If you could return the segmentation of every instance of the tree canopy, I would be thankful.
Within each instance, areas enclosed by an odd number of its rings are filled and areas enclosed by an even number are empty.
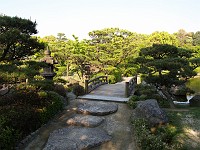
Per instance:
[[[36,22],[32,22],[31,20],[23,19],[18,17],[0,16],[0,61],[11,61],[16,59],[20,59],[24,57],[26,57],[33,54],[39,50],[44,48],[43,44],[38,42],[37,38],[34,38],[30,36],[33,35],[37,33],[36,26]]]
[[[193,56],[193,51],[181,48],[176,47],[176,46],[165,44],[153,44],[153,46],[141,49],[139,56],[136,60],[137,63],[140,64],[139,72],[145,74],[145,80],[148,82],[161,85],[171,86],[173,84],[177,84],[184,82],[186,78],[187,79],[197,74],[193,71],[195,69],[190,60]]]
[[[161,68],[162,77],[168,77],[165,75],[172,75],[172,71],[169,71],[170,68],[174,70],[180,67],[178,64],[181,65],[181,60],[184,65],[188,60],[188,66],[190,66],[190,71],[191,77],[195,73],[191,70],[198,66],[199,66],[199,58],[196,56],[200,56],[200,47],[193,44],[194,37],[192,32],[187,32],[182,29],[177,32],[178,33],[170,34],[167,32],[154,32],[150,35],[134,33],[127,30],[116,28],[107,28],[100,30],[96,30],[89,32],[90,39],[86,40],[79,40],[77,36],[73,36],[73,39],[66,38],[66,35],[63,33],[58,33],[57,37],[51,36],[46,36],[41,40],[49,45],[52,52],[59,62],[60,68],[66,68],[62,71],[77,73],[83,80],[84,69],[84,65],[80,64],[90,64],[94,75],[99,73],[111,75],[116,74],[122,74],[126,76],[132,76],[136,74],[138,69],[145,65],[141,63],[135,63],[134,59],[138,57],[137,60],[146,58],[142,61],[150,61],[148,65],[153,65],[152,59],[155,59],[157,62],[156,66],[150,67],[145,66],[149,69],[156,67],[157,69]],[[182,78],[188,78],[189,71],[185,77],[182,73]],[[150,73],[153,77],[156,73],[151,72]],[[189,48],[193,51],[188,51]],[[162,63],[158,62],[161,61]]]

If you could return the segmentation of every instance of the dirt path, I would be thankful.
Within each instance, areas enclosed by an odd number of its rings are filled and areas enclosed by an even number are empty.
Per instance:
[[[133,140],[132,127],[130,123],[130,118],[132,111],[125,103],[117,103],[118,105],[118,110],[116,113],[105,116],[103,116],[105,119],[103,123],[99,126],[96,128],[101,128],[107,131],[108,134],[112,136],[112,140],[109,142],[105,143],[100,146],[90,149],[93,150],[135,150],[137,149]],[[67,127],[66,121],[74,114],[76,113],[76,108],[77,104],[84,101],[85,102],[86,100],[77,99],[71,101],[70,105],[66,107],[62,113],[57,116],[51,121],[46,125],[41,128],[38,133],[32,141],[26,144],[26,146],[22,149],[29,150],[39,150],[43,149],[48,139],[50,133],[55,130],[60,128]],[[109,103],[116,103],[114,102],[107,102],[109,106]]]
[[[101,146],[91,149],[94,150],[135,150],[137,149],[134,142],[131,123],[130,122],[130,118],[132,111],[125,103],[118,103],[118,111],[114,114],[108,115],[110,116],[105,116],[105,120],[103,124],[99,127],[104,129],[112,136],[112,140],[111,141],[101,145]]]

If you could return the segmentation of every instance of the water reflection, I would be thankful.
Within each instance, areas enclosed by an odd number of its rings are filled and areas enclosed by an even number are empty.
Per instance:
[[[186,95],[186,98],[188,101],[194,97],[194,95]]]
[[[193,78],[189,80],[188,81],[186,84],[187,87],[196,92],[195,93],[195,94],[186,95],[186,100],[188,101],[174,101],[173,100],[174,104],[181,105],[189,105],[190,98],[191,100],[196,94],[200,94],[200,85],[199,87],[200,83],[200,77],[195,77],[197,78]]]
[[[174,104],[181,105],[189,105],[190,101],[189,103],[190,99],[191,99],[195,96],[193,95],[186,95],[186,97],[187,101],[182,102],[184,101],[173,101]]]

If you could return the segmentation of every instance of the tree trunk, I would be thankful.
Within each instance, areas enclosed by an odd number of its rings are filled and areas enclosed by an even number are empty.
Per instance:
[[[161,89],[162,92],[167,99],[169,103],[171,108],[175,108],[174,102],[173,104],[174,98],[173,99],[172,95],[169,94],[171,93],[169,93],[167,88],[165,87]]]

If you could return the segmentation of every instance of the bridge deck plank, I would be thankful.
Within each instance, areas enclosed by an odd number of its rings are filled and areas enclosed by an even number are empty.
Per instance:
[[[110,101],[123,102],[127,102],[129,98],[126,98],[125,95],[125,82],[119,82],[115,84],[107,84],[100,86],[94,90],[92,91],[88,94],[81,96],[80,96],[77,98],[84,99],[99,100],[106,101]]]

